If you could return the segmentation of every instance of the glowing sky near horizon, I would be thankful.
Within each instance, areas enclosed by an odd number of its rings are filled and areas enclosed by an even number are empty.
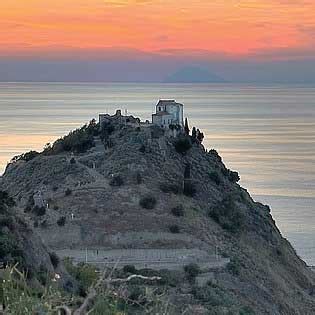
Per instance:
[[[193,54],[198,51],[240,56],[272,51],[313,51],[315,43],[315,0],[309,0],[188,0],[109,0],[30,0],[26,1],[16,0],[0,0],[0,56],[31,56],[45,53],[46,55],[57,53],[62,56],[76,53],[81,57],[87,52],[96,53],[121,49],[139,50],[148,53],[160,52],[172,54],[179,50]]]

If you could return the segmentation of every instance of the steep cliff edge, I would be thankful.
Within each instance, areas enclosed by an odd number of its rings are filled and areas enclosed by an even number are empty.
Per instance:
[[[134,265],[145,266],[158,270],[158,266],[172,270],[182,269],[186,262],[198,264],[209,277],[204,286],[195,284],[189,287],[179,284],[174,295],[179,299],[189,294],[192,300],[185,299],[181,303],[188,303],[202,306],[205,312],[216,312],[224,315],[237,309],[238,314],[315,314],[314,274],[296,254],[293,248],[281,235],[272,218],[268,207],[254,201],[246,191],[238,185],[238,174],[227,169],[215,150],[206,151],[195,137],[184,135],[173,137],[160,128],[147,124],[108,124],[102,132],[98,132],[98,125],[92,124],[56,143],[40,154],[32,154],[31,158],[21,157],[8,167],[0,184],[0,189],[8,191],[15,199],[20,213],[34,228],[48,247],[64,256],[72,256],[77,259],[88,259],[99,265],[108,264],[116,257]],[[140,259],[133,257],[133,253],[144,256]]]

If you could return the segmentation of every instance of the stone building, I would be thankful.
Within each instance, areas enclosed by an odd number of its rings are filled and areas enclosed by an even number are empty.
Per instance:
[[[161,127],[165,128],[169,128],[170,125],[178,125],[182,127],[184,126],[183,113],[183,104],[179,103],[178,103],[174,100],[160,100],[156,106],[156,110],[155,114],[152,115],[152,123]]]
[[[139,125],[140,123],[140,119],[138,118],[136,118],[131,115],[122,115],[121,110],[117,110],[115,114],[114,115],[104,114],[99,114],[99,123],[101,130],[103,126],[110,123],[117,124],[121,124],[130,125],[128,124],[135,125]]]

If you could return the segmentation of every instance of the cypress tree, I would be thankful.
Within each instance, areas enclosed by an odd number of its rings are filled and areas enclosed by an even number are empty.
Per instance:
[[[185,119],[185,123],[184,130],[186,135],[189,136],[190,131],[188,123],[188,119],[186,117]]]

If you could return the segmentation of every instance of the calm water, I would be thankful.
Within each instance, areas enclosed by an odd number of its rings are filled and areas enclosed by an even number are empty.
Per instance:
[[[315,265],[315,98],[315,86],[258,86],[236,85],[116,84],[30,84],[0,83],[0,174],[12,156],[31,149],[40,150],[45,143],[49,142],[95,117],[101,112],[113,113],[118,108],[127,109],[129,113],[149,120],[156,101],[160,98],[174,98],[185,104],[185,114],[189,117],[190,125],[197,126],[206,133],[205,146],[219,151],[228,167],[239,171],[242,178],[241,183],[259,200],[271,205],[275,219],[282,232],[293,244],[301,256],[310,264]]]

